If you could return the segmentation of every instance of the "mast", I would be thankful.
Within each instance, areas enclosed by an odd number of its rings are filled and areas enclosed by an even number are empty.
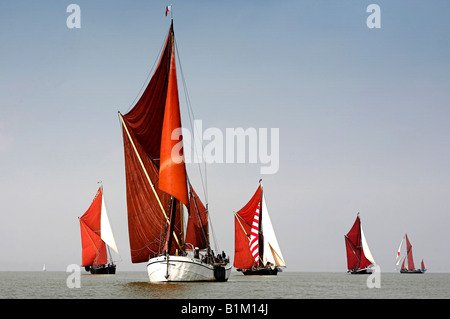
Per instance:
[[[262,179],[259,180],[259,181],[261,188],[261,190],[260,203],[258,207],[259,209],[258,213],[259,223],[257,231],[258,233],[258,242],[259,258],[261,265],[261,266],[265,266],[263,260],[266,260],[265,251],[265,241],[263,225],[263,209],[262,204],[263,196],[264,192],[262,183]],[[256,217],[256,212],[255,215]]]

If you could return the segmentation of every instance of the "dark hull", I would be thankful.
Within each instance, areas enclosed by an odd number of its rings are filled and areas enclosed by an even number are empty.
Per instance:
[[[110,266],[102,265],[100,266],[87,266],[86,265],[85,270],[90,272],[92,274],[115,274],[116,272],[116,266],[114,265]]]
[[[240,271],[245,275],[277,275],[278,271],[278,269],[276,266],[274,269],[270,268],[266,268],[250,269],[238,269],[238,271]]]
[[[414,269],[416,270],[400,270],[400,273],[405,274],[422,274],[426,272],[426,268],[425,270],[418,269]]]
[[[365,269],[356,269],[348,270],[348,273],[353,274],[371,274],[373,273],[372,269],[367,269],[367,268]]]

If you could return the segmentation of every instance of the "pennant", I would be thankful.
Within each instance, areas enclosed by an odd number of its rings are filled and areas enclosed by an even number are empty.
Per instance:
[[[165,14],[167,17],[168,12],[171,11],[171,4],[170,6],[166,6]]]

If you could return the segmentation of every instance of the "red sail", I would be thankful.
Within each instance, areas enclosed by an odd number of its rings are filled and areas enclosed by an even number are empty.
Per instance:
[[[81,237],[82,245],[82,266],[103,265],[107,263],[106,244],[102,240],[99,235],[87,226],[80,218]]]
[[[248,269],[252,267],[254,263],[254,260],[250,250],[249,242],[251,231],[251,227],[257,207],[261,204],[261,200],[262,190],[260,185],[257,190],[253,196],[247,204],[240,210],[235,214],[235,244],[234,267],[241,269]]]
[[[413,259],[412,250],[412,246],[409,240],[407,235],[404,236],[406,236],[407,252],[408,266],[408,270],[414,270],[415,268],[414,262]]]
[[[173,26],[171,25],[158,65],[148,85],[139,100],[129,112],[122,117],[123,123],[123,133],[127,197],[128,223],[131,258],[133,263],[143,262],[162,253],[166,245],[170,244],[169,251],[174,252],[181,244],[181,235],[180,210],[178,206],[172,214],[170,196],[158,188],[161,140],[169,79],[169,70],[171,58],[173,51]],[[170,226],[172,232],[164,231]],[[168,220],[173,216],[175,220]]]
[[[352,227],[345,237],[346,248],[347,256],[347,264],[349,270],[356,269],[362,269],[366,268],[372,264],[365,256],[362,248],[361,235],[361,227],[359,215],[358,215]]]
[[[159,188],[169,194],[173,196],[188,206],[187,182],[186,175],[186,171],[183,154],[181,128],[181,119],[179,106],[174,48],[172,44],[172,49],[169,76],[167,94],[162,132],[161,138],[160,165]],[[177,139],[174,139],[173,135],[174,133]]]
[[[207,210],[194,190],[190,187],[189,215],[186,231],[186,237],[185,242],[191,244],[195,247],[197,247],[200,249],[204,249],[208,247],[208,214]]]
[[[100,187],[95,197],[87,211],[79,218],[82,244],[82,266],[102,265],[107,263],[106,245],[101,238],[101,233],[100,229],[101,221],[102,191]]]

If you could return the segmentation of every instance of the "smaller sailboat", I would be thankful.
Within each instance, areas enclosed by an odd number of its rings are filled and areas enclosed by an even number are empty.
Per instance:
[[[107,212],[103,192],[103,187],[100,186],[93,201],[88,209],[79,219],[81,232],[82,250],[82,266],[92,274],[115,274],[116,270],[116,266],[112,258],[110,248],[119,254],[112,231]]]
[[[415,269],[415,268],[412,251],[412,246],[408,238],[407,234],[403,237],[397,252],[396,260],[396,264],[397,268],[401,263],[400,273],[415,274],[420,274],[425,273],[427,269],[425,267],[423,260],[423,258],[421,262],[421,268],[419,269]],[[403,245],[406,240],[406,255],[402,255],[401,252]]]
[[[365,237],[358,212],[357,217],[352,227],[349,232],[345,235],[345,239],[347,258],[348,272],[352,274],[368,274],[373,272],[373,266],[375,265],[375,261],[370,250]]]
[[[234,267],[245,275],[275,275],[286,265],[273,228],[264,196],[262,184],[261,183],[257,190],[251,199],[242,209],[235,213],[235,250]]]

